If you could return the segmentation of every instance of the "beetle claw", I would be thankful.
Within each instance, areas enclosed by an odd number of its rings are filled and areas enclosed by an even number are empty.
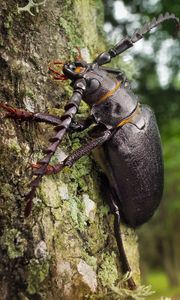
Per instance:
[[[0,107],[6,111],[7,112],[5,116],[6,117],[12,117],[12,118],[16,116],[17,114],[17,109],[14,108],[3,103],[0,103]]]
[[[60,171],[62,168],[60,167],[61,165],[54,166],[50,165],[48,165],[44,171],[43,166],[44,165],[40,164],[32,163],[31,166],[33,169],[33,175],[49,175],[54,174]],[[62,166],[63,168],[63,165]]]
[[[6,104],[2,103],[0,103],[0,107],[6,111],[7,112],[5,116],[5,118],[22,119],[20,120],[27,119],[31,119],[33,115],[33,113],[20,109],[17,109],[10,106]]]
[[[130,277],[127,281],[129,288],[129,289],[134,290],[137,288],[137,287],[132,277]]]

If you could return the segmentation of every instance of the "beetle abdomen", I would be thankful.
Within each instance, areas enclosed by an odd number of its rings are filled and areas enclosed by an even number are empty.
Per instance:
[[[160,137],[154,114],[149,107],[142,105],[142,113],[145,123],[144,128],[140,130],[134,125],[129,123],[118,129],[110,140],[103,147],[105,151],[108,162],[110,176],[107,175],[115,191],[121,214],[128,225],[135,227],[144,223],[151,217],[159,204],[162,196],[163,188],[163,165],[161,145]]]

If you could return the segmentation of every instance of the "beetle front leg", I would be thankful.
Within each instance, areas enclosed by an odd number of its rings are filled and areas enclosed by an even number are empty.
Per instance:
[[[33,113],[23,110],[15,108],[6,104],[2,103],[0,103],[0,108],[1,108],[5,111],[6,111],[5,119],[6,118],[18,119],[23,120],[28,120],[32,119],[33,115]]]
[[[61,123],[61,121],[59,117],[52,115],[44,113],[34,113],[20,109],[18,109],[3,103],[0,103],[0,108],[1,108],[6,111],[5,119],[6,118],[11,118],[15,120],[23,121],[27,121],[42,122],[54,125],[60,125]]]

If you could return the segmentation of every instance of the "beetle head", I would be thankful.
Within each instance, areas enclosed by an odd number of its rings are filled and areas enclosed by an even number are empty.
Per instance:
[[[73,81],[83,77],[85,73],[89,70],[90,66],[90,64],[88,64],[84,61],[80,61],[70,62],[64,63],[60,61],[55,61],[49,65],[49,70],[53,76],[53,79],[56,80],[65,80],[69,79]]]
[[[65,76],[69,79],[73,80],[73,81],[79,78],[82,78],[84,74],[88,71],[89,67],[89,65],[84,61],[77,61],[73,62],[65,63],[63,66],[63,72]]]

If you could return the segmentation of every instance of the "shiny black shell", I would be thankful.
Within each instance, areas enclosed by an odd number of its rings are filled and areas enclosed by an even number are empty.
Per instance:
[[[121,215],[126,223],[132,227],[136,227],[148,221],[155,211],[161,201],[163,190],[163,162],[160,137],[154,114],[148,106],[142,105],[142,113],[145,123],[143,129],[140,129],[133,124],[128,123],[117,129],[112,137],[102,146],[105,153],[107,174],[119,208]]]

